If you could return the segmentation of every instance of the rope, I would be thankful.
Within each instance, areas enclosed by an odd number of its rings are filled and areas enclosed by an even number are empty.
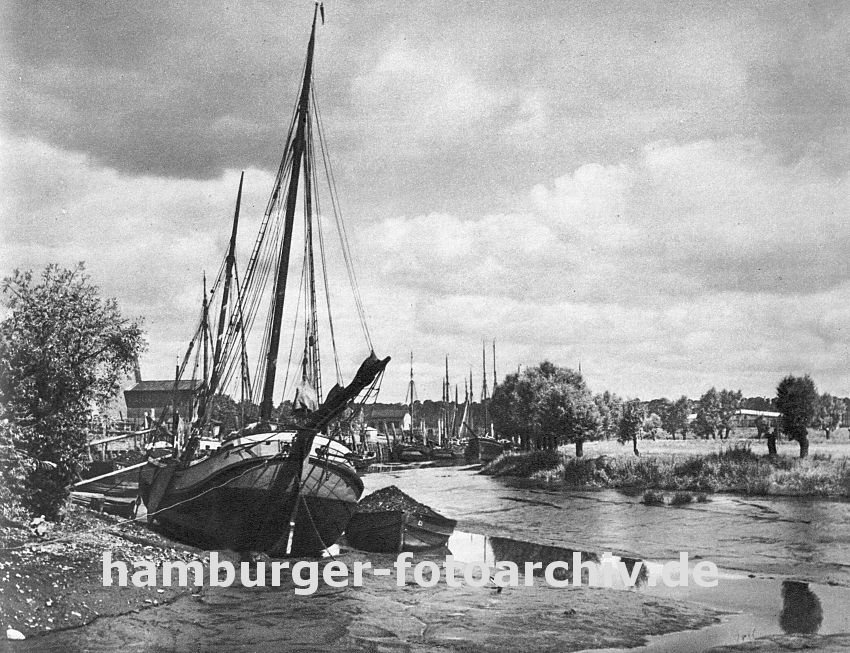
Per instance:
[[[314,110],[323,163],[329,186],[331,202],[342,249],[343,258],[355,301],[355,305],[366,342],[370,350],[374,349],[369,332],[365,314],[365,310],[360,293],[350,249],[348,236],[346,231],[338,196],[335,179],[327,148],[323,124],[314,85],[312,89]]]

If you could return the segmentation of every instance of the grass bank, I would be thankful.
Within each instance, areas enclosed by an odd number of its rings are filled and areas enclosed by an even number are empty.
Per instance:
[[[609,488],[639,490],[647,489],[702,492],[726,492],[750,495],[769,495],[835,497],[850,497],[850,462],[846,457],[834,458],[826,454],[819,454],[803,459],[783,455],[773,458],[753,452],[747,443],[738,443],[718,451],[687,456],[646,455],[639,457],[625,455],[576,458],[565,451],[509,453],[502,456],[485,467],[481,473],[497,476],[531,479],[542,485],[584,489],[595,488]]]

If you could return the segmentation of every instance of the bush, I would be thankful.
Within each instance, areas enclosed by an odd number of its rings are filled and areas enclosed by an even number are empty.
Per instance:
[[[0,518],[5,522],[19,519],[22,507],[18,498],[22,495],[27,468],[24,462],[16,451],[16,445],[19,428],[11,424],[6,419],[0,422]]]
[[[663,493],[651,490],[647,490],[643,495],[642,502],[647,505],[653,506],[658,505],[665,505],[665,501]]]
[[[488,464],[482,469],[481,473],[495,476],[530,477],[539,472],[556,468],[561,462],[561,454],[556,450],[535,450],[537,451],[510,453],[504,454]]]
[[[670,504],[672,506],[678,506],[690,504],[694,499],[693,495],[688,492],[676,492],[671,499]]]

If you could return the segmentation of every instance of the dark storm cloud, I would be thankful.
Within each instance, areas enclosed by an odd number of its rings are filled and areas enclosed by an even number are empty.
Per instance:
[[[324,105],[339,156],[369,181],[361,203],[387,214],[417,212],[427,199],[431,210],[471,209],[591,160],[612,162],[658,137],[686,141],[705,137],[762,136],[791,152],[821,150],[832,159],[847,118],[847,6],[842,3],[644,3],[550,2],[519,6],[515,2],[341,3],[328,4],[328,23],[322,32],[317,74]],[[4,119],[17,136],[33,136],[64,149],[80,151],[124,173],[207,179],[227,168],[275,167],[302,60],[312,3],[201,3],[17,2],[6,8],[6,45],[10,58]],[[364,101],[359,79],[368,84],[381,75],[382,58],[400,41],[422,65]],[[444,93],[443,103],[462,103],[471,85],[485,94],[480,115],[465,119],[462,129],[451,129],[459,114],[422,122],[423,100]],[[443,66],[440,75],[421,78],[430,60]]]
[[[338,186],[361,264],[358,270],[376,341],[395,356],[416,347],[418,360],[460,360],[487,335],[497,336],[506,366],[547,357],[570,364],[580,358],[598,371],[593,382],[623,393],[698,393],[713,384],[767,389],[796,362],[846,394],[847,332],[850,322],[848,272],[848,40],[850,5],[842,2],[534,2],[328,2],[318,44],[315,79]],[[213,270],[225,247],[239,170],[247,167],[245,223],[259,220],[272,182],[303,62],[313,2],[215,2],[8,2],[0,19],[4,57],[3,139],[0,258],[6,268],[88,260],[92,274],[133,313],[145,314],[152,346],[142,366],[170,375],[174,355],[191,332],[204,269]],[[388,374],[387,385],[404,394],[408,374],[402,364]],[[423,362],[425,384],[442,374]]]

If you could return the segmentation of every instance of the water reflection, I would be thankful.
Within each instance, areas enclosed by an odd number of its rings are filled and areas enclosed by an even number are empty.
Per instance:
[[[823,620],[823,613],[820,600],[809,588],[809,583],[794,581],[783,581],[782,588],[783,607],[779,620],[780,625],[784,632],[789,634],[793,633],[812,634],[817,633]]]
[[[457,561],[468,563],[482,563],[493,569],[498,562],[514,562],[523,574],[526,570],[526,563],[537,563],[531,571],[534,576],[543,577],[547,566],[555,562],[567,563],[569,571],[561,566],[555,567],[553,575],[556,580],[572,579],[574,562],[581,561],[581,584],[585,586],[624,588],[628,585],[639,587],[646,585],[650,574],[650,566],[642,560],[621,556],[601,557],[596,553],[506,538],[459,531],[455,531],[449,539],[448,544],[449,551]],[[624,572],[617,570],[619,563],[623,564]],[[622,578],[625,572],[629,579]]]

